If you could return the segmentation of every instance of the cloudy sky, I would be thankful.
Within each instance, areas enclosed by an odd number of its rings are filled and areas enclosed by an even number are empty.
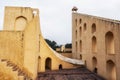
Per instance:
[[[109,18],[120,20],[120,0],[0,0],[0,29],[4,28],[3,27],[3,21],[4,7],[7,6],[21,6],[26,7],[39,8],[40,12],[40,23],[42,32],[44,37],[49,39],[52,40],[56,41],[58,44],[62,44],[69,43],[72,41],[71,27],[71,10],[73,6],[75,6],[79,9],[78,11],[79,13],[83,13],[92,15],[104,17]]]

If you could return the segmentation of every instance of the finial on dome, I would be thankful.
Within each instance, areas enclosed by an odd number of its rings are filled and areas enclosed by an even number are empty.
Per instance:
[[[77,12],[78,8],[74,6],[72,9],[72,12]]]

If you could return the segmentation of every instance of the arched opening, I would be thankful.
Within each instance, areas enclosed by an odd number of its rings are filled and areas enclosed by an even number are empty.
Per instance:
[[[87,24],[85,23],[84,23],[84,30],[85,32],[87,28]]]
[[[82,19],[79,19],[79,23],[81,24],[82,23]]]
[[[85,67],[87,67],[87,61],[85,59]]]
[[[51,70],[51,58],[47,58],[45,62],[45,70]]]
[[[14,30],[24,30],[26,26],[27,22],[27,19],[25,17],[21,16],[20,16],[18,17],[17,17],[15,21],[15,25]]]
[[[59,65],[59,70],[63,69],[62,64]]]
[[[93,57],[92,60],[93,68],[93,72],[97,73],[97,61],[96,57]]]
[[[97,53],[97,41],[95,36],[93,36],[92,39],[92,51],[93,53]]]
[[[76,43],[76,52],[77,54],[78,47],[77,40]]]
[[[77,40],[77,29],[75,32],[75,37]]]
[[[79,35],[81,38],[82,32],[82,28],[80,26],[79,31]]]
[[[80,46],[79,45],[80,48],[80,52],[82,52],[82,42],[81,39],[79,44]]]
[[[96,32],[96,24],[94,22],[92,25],[92,33]]]
[[[106,49],[107,54],[115,54],[114,49],[114,36],[112,32],[107,32],[105,36]]]
[[[38,58],[38,72],[40,72],[40,67],[41,63],[40,60],[41,62],[41,57],[39,55]]]
[[[112,60],[108,60],[107,63],[107,71],[108,79],[106,80],[116,80],[116,68],[114,62]]]
[[[82,54],[80,54],[80,60],[82,60]]]
[[[75,25],[77,28],[77,19],[75,19]]]

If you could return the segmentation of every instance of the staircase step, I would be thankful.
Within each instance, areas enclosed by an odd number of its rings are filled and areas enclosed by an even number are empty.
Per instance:
[[[23,68],[22,70],[19,66],[6,59],[2,59],[0,61],[2,66],[6,68],[5,69],[3,69],[4,71],[3,72],[8,72],[10,74],[15,76],[13,77],[14,79],[13,80],[33,80],[30,78],[30,75],[27,73],[26,69]],[[0,80],[3,80],[3,78],[1,79]],[[0,76],[2,76],[0,75]],[[26,71],[26,72],[25,71]],[[0,77],[1,78],[1,77]],[[7,78],[7,77],[6,77]]]

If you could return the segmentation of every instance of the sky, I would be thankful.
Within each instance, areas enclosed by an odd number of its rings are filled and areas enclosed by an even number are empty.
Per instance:
[[[4,11],[4,7],[7,6],[20,6],[25,7],[38,8],[40,11],[40,24],[42,33],[44,37],[45,38],[56,41],[59,45],[69,43],[73,42],[72,41],[72,13],[71,9],[75,6],[78,8],[78,12],[81,13],[97,16],[108,18],[114,19],[116,20],[120,20],[120,0],[0,0],[0,27],[1,31],[3,29]]]

